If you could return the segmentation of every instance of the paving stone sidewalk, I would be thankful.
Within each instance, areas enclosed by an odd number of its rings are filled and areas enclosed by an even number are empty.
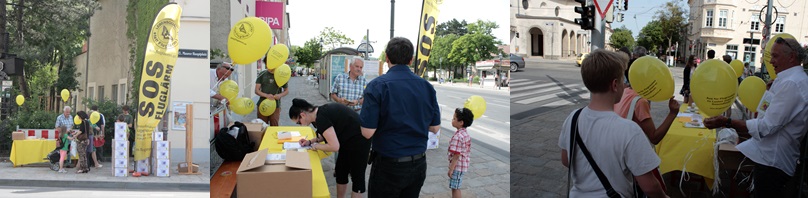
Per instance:
[[[2,161],[0,165],[0,186],[21,186],[60,187],[95,188],[138,189],[172,189],[194,191],[209,191],[209,178],[210,162],[197,162],[200,167],[200,174],[194,175],[180,175],[176,169],[178,162],[172,163],[172,171],[169,177],[146,176],[138,177],[117,177],[113,177],[112,164],[109,162],[101,162],[103,168],[91,168],[91,172],[84,174],[76,174],[76,168],[67,168],[68,173],[59,173],[50,169],[48,163],[31,164],[13,168],[13,164],[7,161]]]

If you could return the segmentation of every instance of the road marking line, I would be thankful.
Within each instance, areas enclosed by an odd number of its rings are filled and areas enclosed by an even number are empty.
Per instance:
[[[553,82],[549,82],[551,83],[536,84],[529,86],[521,87],[517,86],[513,86],[511,90],[512,92],[527,91],[531,89],[547,87],[555,85],[557,85],[557,83]]]
[[[521,104],[529,104],[553,98],[558,98],[565,101],[568,99],[561,99],[557,94],[561,93],[561,94],[565,95],[570,96],[570,93],[567,93],[563,91],[561,92],[557,92],[542,96],[538,97],[530,98],[522,100],[516,101],[516,103]],[[575,95],[578,96],[582,94],[586,94],[587,90],[583,92]],[[573,93],[580,92],[580,90],[574,90]]]
[[[511,97],[512,99],[531,95],[552,91],[559,90],[563,88],[576,89],[581,89],[580,85],[582,84],[573,84],[571,85],[565,85],[564,87],[560,86],[551,87],[547,88],[530,91],[516,94],[512,94]]]

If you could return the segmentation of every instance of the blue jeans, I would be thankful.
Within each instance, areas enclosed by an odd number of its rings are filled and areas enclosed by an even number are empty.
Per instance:
[[[371,169],[370,177],[368,183],[368,198],[389,197],[401,197],[414,198],[419,197],[420,190],[424,183],[426,176],[427,165],[425,157],[412,161],[406,162],[394,162],[383,159],[380,155],[374,159]]]

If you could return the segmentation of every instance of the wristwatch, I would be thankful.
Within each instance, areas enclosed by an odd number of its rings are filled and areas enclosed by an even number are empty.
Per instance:
[[[317,145],[319,144],[315,142],[314,142],[310,144],[311,150],[317,151],[316,150],[318,149],[314,146]]]

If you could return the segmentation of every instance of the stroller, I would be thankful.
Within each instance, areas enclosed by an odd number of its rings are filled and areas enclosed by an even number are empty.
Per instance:
[[[59,148],[54,149],[54,150],[47,154],[46,159],[47,160],[49,161],[50,165],[50,169],[55,170],[53,171],[58,171],[60,167],[59,166],[60,155]]]

